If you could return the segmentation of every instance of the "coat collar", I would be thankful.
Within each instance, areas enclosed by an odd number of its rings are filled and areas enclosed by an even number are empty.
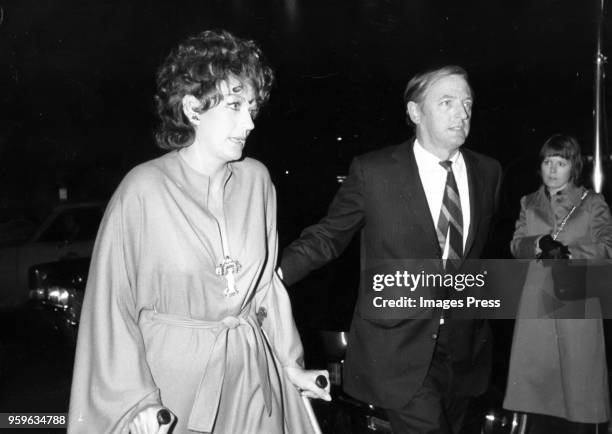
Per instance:
[[[582,196],[586,190],[583,186],[577,186],[570,184],[564,189],[557,193],[567,198],[567,202],[572,206],[579,207],[582,201]],[[535,192],[534,199],[534,205],[538,207],[549,208],[550,206],[550,195],[548,194],[545,186],[541,185],[539,189]]]
[[[586,189],[581,186],[579,187],[573,184],[569,184],[562,190],[555,195],[559,195],[565,198],[570,205],[578,207],[582,201],[582,195]],[[543,194],[547,201],[550,201],[550,197],[544,185],[540,187],[541,194]]]

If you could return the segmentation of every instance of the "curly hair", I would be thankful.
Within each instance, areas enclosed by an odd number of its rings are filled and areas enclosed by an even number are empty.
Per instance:
[[[159,69],[156,76],[157,90],[155,101],[158,116],[161,122],[156,131],[155,138],[157,145],[163,149],[171,150],[189,146],[194,140],[195,130],[183,110],[182,101],[185,95],[192,95],[201,101],[200,113],[217,105],[223,98],[220,89],[220,84],[226,81],[232,76],[252,87],[255,92],[257,109],[267,102],[274,79],[274,72],[265,60],[261,51],[254,41],[239,38],[224,30],[215,31],[209,30],[188,38],[169,54]]]
[[[554,134],[546,140],[541,149],[539,155],[541,165],[544,159],[551,156],[561,157],[570,162],[571,166],[571,172],[570,181],[577,185],[579,184],[582,172],[583,164],[583,160],[579,143],[575,138],[569,135],[561,134]]]

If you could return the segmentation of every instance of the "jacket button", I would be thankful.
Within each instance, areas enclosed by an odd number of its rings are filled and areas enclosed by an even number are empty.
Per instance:
[[[434,333],[434,335],[433,333],[431,337],[434,341],[435,340],[438,338],[438,334],[437,333]]]

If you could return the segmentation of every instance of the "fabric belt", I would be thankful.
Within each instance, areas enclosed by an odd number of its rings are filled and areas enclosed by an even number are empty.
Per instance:
[[[172,325],[193,328],[209,329],[216,334],[210,357],[201,378],[188,421],[188,430],[212,432],[218,411],[227,363],[227,345],[229,332],[240,327],[245,327],[245,333],[251,333],[255,341],[254,349],[256,353],[257,364],[265,405],[269,416],[271,412],[271,388],[268,365],[265,350],[267,346],[262,332],[255,316],[249,314],[238,316],[228,316],[219,321],[202,321],[174,315],[159,313],[151,311],[152,316],[155,320]]]

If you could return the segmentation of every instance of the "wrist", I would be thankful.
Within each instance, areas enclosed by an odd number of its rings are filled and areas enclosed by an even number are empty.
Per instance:
[[[542,235],[538,237],[537,237],[534,242],[534,246],[535,256],[537,256],[541,254],[542,253],[542,249],[540,247],[540,240],[546,235]]]

